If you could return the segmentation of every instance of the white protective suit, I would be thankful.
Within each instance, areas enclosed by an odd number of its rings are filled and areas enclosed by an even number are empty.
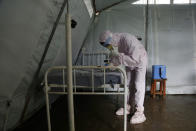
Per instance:
[[[144,102],[145,90],[145,79],[147,64],[147,55],[146,51],[144,47],[136,37],[128,33],[112,33],[109,31],[104,31],[100,36],[100,42],[104,42],[108,37],[112,37],[110,44],[115,47],[118,47],[118,50],[119,54],[112,57],[111,56],[111,61],[113,65],[117,66],[121,64],[125,66],[128,80],[129,93],[128,100],[128,106],[130,103],[131,107],[136,106],[136,110],[142,112],[144,111],[144,105],[143,107]],[[134,106],[133,102],[135,102]]]

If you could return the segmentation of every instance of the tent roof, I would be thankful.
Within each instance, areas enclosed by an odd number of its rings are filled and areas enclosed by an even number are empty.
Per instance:
[[[127,0],[93,0],[91,1],[95,1],[96,10],[98,11],[111,6],[114,4],[116,4],[120,3],[124,1],[128,1]],[[133,1],[133,2],[138,0],[129,0],[129,1]]]

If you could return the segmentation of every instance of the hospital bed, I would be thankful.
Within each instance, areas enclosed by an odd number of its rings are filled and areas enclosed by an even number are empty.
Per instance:
[[[126,87],[127,83],[127,79],[125,70],[121,67],[109,66],[104,66],[104,62],[103,61],[108,58],[109,54],[104,52],[94,53],[87,53],[83,51],[82,54],[82,65],[74,66],[72,67],[73,81],[73,94],[76,95],[124,95],[124,109],[126,109],[127,97],[127,92],[128,92]],[[55,94],[62,95],[67,94],[67,80],[66,75],[67,67],[65,66],[55,66],[50,68],[49,68],[45,74],[45,92],[46,98],[48,126],[48,130],[51,131],[50,110],[49,99],[49,95],[51,94]],[[124,131],[128,130],[127,129],[127,117],[125,112],[124,119]],[[126,110],[123,111],[126,112]]]

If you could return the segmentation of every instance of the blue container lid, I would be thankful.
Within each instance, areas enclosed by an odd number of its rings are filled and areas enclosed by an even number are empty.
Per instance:
[[[151,65],[154,67],[166,67],[166,65]]]

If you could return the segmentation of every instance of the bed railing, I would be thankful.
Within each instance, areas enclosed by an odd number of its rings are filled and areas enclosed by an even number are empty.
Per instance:
[[[124,95],[124,131],[128,130],[127,129],[127,120],[126,111],[127,99],[128,89],[126,88],[127,86],[127,79],[125,70],[119,67],[113,66],[73,66],[73,73],[73,94],[78,95]],[[68,69],[64,66],[57,66],[49,68],[45,74],[45,86],[46,104],[47,110],[48,126],[48,130],[51,131],[50,113],[49,108],[50,110],[49,103],[49,94],[57,94],[62,95],[67,94],[66,75],[66,69]],[[111,92],[111,87],[106,84],[106,72],[113,72],[114,70],[119,72],[122,74],[122,78],[121,83],[117,88],[112,91]],[[91,86],[83,86],[77,85],[76,78],[76,71],[78,70],[83,70],[83,71],[87,70],[91,75]],[[62,72],[62,83],[60,84],[53,84],[49,83],[48,78],[49,73],[50,73],[56,70],[56,71],[60,71],[61,74]],[[103,85],[100,87],[96,88],[94,85],[94,72],[97,71],[103,73]],[[77,90],[83,88],[87,88],[91,90],[85,91],[87,90]],[[53,92],[52,88],[59,88],[62,90],[54,90]],[[107,89],[109,88],[110,90]]]
[[[108,60],[109,58],[109,52],[102,52],[104,51],[100,52],[85,52],[85,50],[83,47],[82,52],[82,65],[85,66],[103,66],[105,65],[104,60]]]
[[[97,94],[101,95],[108,94],[124,94],[125,87],[124,89],[126,78],[126,74],[124,70],[122,68],[113,66],[73,66],[73,93],[76,94],[82,94],[86,95]],[[54,66],[56,67],[49,68],[45,75],[45,87],[46,87],[49,94],[64,94],[68,93],[66,91],[67,85],[65,84],[66,82],[66,75],[65,77],[66,71],[66,67],[64,66]],[[91,85],[86,86],[77,84],[76,75],[76,71],[81,69],[84,71],[88,71],[85,73],[91,74]],[[121,83],[116,86],[111,90],[112,88],[106,82],[106,73],[109,72],[114,72],[115,70],[115,73],[120,72],[121,79]],[[57,71],[61,74],[62,74],[59,78],[61,77],[62,81],[61,84],[49,83],[48,81],[48,77],[49,73],[53,73],[54,72]],[[95,87],[94,82],[95,84],[94,73],[96,71],[101,72],[103,77],[103,85],[98,87]],[[81,92],[76,89],[85,88],[86,88],[90,89],[90,91],[82,92]],[[60,88],[63,90],[55,91],[57,92],[50,90],[53,88]],[[107,90],[107,88],[110,88],[110,90]],[[99,90],[102,89],[104,90]]]

